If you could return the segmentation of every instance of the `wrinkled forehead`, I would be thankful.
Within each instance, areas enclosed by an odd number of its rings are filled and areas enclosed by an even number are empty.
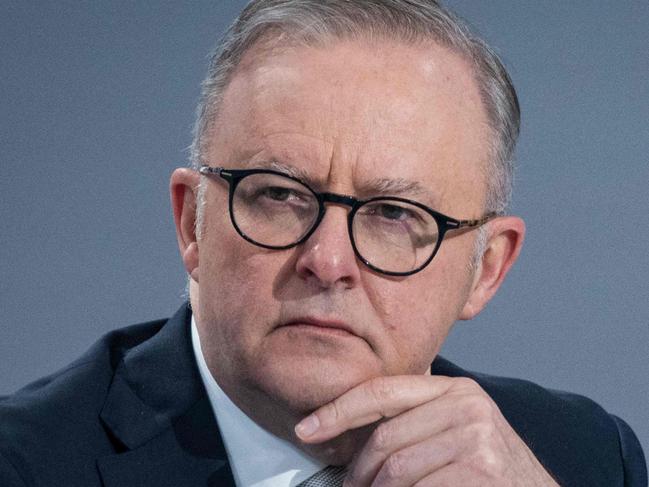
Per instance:
[[[355,40],[339,40],[314,46],[292,45],[264,45],[258,49],[253,48],[245,55],[224,92],[217,120],[210,136],[209,159],[228,165],[249,166],[272,160],[288,165],[298,165],[301,172],[311,174],[312,181],[322,185],[347,185],[346,191],[351,191],[368,179],[401,179],[435,187],[435,193],[445,193],[452,183],[482,196],[481,184],[488,152],[488,124],[471,65],[455,52],[435,44],[408,45],[385,40],[372,43]]]

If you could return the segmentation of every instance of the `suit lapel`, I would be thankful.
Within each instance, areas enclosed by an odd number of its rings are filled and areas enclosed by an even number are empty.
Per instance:
[[[106,487],[147,486],[210,486],[235,485],[219,430],[195,363],[189,330],[191,314],[186,305],[160,329],[156,335],[129,351],[117,368],[100,416],[119,453],[98,459],[97,464]]]

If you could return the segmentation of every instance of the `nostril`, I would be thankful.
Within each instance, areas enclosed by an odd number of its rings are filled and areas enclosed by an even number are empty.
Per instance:
[[[322,240],[319,235],[312,241],[308,241],[297,248],[299,253],[296,262],[296,272],[302,279],[315,281],[320,288],[329,288],[340,285],[346,288],[353,287],[360,277],[360,272],[355,255],[348,240],[338,236],[333,236],[326,241]]]

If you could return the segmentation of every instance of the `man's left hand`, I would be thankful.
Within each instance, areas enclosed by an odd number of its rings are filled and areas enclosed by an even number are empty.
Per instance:
[[[360,384],[317,410],[297,425],[296,432],[299,438],[306,443],[320,443],[331,439],[349,430],[378,422],[370,438],[351,462],[344,486],[394,485],[515,486],[558,486],[508,423],[495,403],[475,381],[465,378],[452,378],[440,376],[394,376],[373,379]]]

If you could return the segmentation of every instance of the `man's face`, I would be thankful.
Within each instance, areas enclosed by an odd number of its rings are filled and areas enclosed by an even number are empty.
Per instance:
[[[267,250],[248,243],[237,234],[229,219],[227,182],[213,178],[206,180],[204,226],[198,245],[198,296],[193,298],[202,345],[211,372],[230,397],[250,412],[256,399],[272,401],[298,414],[318,407],[359,383],[378,375],[425,374],[453,323],[457,320],[473,288],[470,264],[476,232],[449,233],[432,263],[419,273],[403,278],[388,277],[370,270],[355,257],[347,231],[347,207],[328,204],[325,218],[307,242],[288,250]],[[458,219],[481,217],[485,198],[484,169],[489,143],[486,117],[470,67],[461,57],[442,47],[339,41],[321,48],[298,47],[247,55],[227,88],[205,160],[211,165],[232,168],[266,167],[270,161],[299,170],[314,189],[367,198],[384,182],[417,183],[426,191],[409,190],[397,195],[417,201]]]

